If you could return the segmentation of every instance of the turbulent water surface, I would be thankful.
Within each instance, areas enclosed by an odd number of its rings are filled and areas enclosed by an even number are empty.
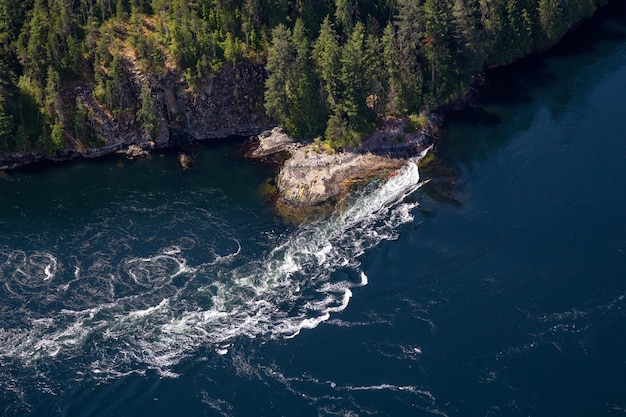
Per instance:
[[[549,54],[491,74],[475,109],[451,116],[437,153],[439,163],[420,170],[411,162],[395,176],[353,193],[330,218],[298,226],[284,225],[261,195],[272,173],[236,158],[232,144],[192,149],[196,156],[192,170],[181,172],[173,155],[131,162],[113,158],[0,174],[0,411],[4,416],[280,416],[425,416],[429,415],[576,416],[626,415],[626,93],[626,20],[623,6],[617,6]],[[426,176],[433,181],[420,188]]]

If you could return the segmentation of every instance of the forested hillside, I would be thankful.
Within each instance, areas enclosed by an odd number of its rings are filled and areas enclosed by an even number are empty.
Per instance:
[[[236,65],[243,60],[266,62],[267,78],[264,102],[266,113],[295,136],[307,138],[322,137],[336,148],[356,142],[385,115],[410,115],[418,128],[420,111],[447,103],[465,94],[474,76],[485,68],[506,63],[556,42],[567,30],[609,0],[151,0],[0,0],[0,152],[36,150],[51,153],[58,149],[96,146],[104,140],[95,133],[93,111],[75,92],[84,87],[113,118],[141,125],[146,135],[154,135],[161,116],[147,82],[138,89],[128,86],[129,63],[142,74],[174,73],[184,77],[190,95],[198,84],[224,66]]]

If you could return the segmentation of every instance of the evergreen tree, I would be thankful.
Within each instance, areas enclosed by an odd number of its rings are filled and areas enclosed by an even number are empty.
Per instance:
[[[53,153],[54,151],[62,149],[66,147],[65,132],[64,124],[58,120],[52,125],[49,141],[51,142],[47,145],[45,150],[49,153]]]
[[[7,93],[3,86],[0,83],[0,150],[8,150],[10,146],[9,145],[9,141],[14,128],[12,115],[8,113],[6,106],[6,99]]]
[[[47,72],[47,79],[45,91],[45,103],[44,108],[47,116],[52,120],[58,120],[64,123],[65,119],[65,114],[63,108],[63,104],[61,92],[61,80],[58,72],[50,65]]]
[[[483,42],[481,30],[480,13],[478,0],[454,0],[452,7],[452,18],[454,23],[453,34],[455,38],[456,49],[459,56],[459,63],[467,77],[466,79],[481,71],[485,58],[485,53],[482,43]]]
[[[355,6],[352,0],[335,0],[335,19],[340,25],[345,39],[352,33],[353,27],[353,15],[355,11]]]
[[[524,0],[507,0],[506,8],[511,37],[509,41],[512,57],[528,54],[532,50],[533,44],[533,23],[530,15],[528,11],[525,7],[526,5]]]
[[[143,126],[145,135],[152,138],[156,137],[158,133],[160,119],[160,115],[153,101],[151,90],[148,85],[144,84],[141,90],[141,107],[137,114],[137,119]]]
[[[561,8],[559,0],[539,0],[538,9],[539,21],[544,34],[545,34],[548,43],[555,41],[560,37],[563,32],[564,27],[563,16],[563,9]]]
[[[450,49],[451,35],[449,29],[449,14],[446,1],[441,0],[425,0],[423,7],[424,30],[422,42],[424,45],[424,55],[430,67],[430,80],[428,92],[429,99],[432,100],[432,104],[440,104],[447,99],[448,94],[452,92],[454,88],[457,75],[457,69],[452,60],[452,54]]]
[[[241,46],[239,40],[236,38],[229,32],[226,36],[224,43],[224,56],[226,60],[232,62],[233,66],[237,60],[241,57]]]
[[[88,110],[78,96],[75,103],[75,109],[72,122],[72,130],[76,140],[81,143],[90,143],[94,137],[94,133],[90,123],[90,119]]]
[[[9,140],[14,128],[14,123],[12,114],[10,114],[8,106],[11,98],[9,94],[9,89],[7,88],[10,84],[8,71],[4,62],[0,59],[0,150],[8,150],[10,147]]]
[[[383,52],[383,62],[388,88],[388,93],[386,98],[387,106],[385,110],[390,114],[399,114],[404,107],[404,103],[403,99],[404,95],[403,85],[400,72],[398,44],[395,26],[390,23],[384,29],[382,38]]]
[[[389,84],[389,79],[384,62],[385,56],[383,42],[383,38],[373,33],[369,33],[366,37],[365,46],[365,79],[367,83],[367,93],[368,91],[367,104],[368,108],[377,115],[383,115],[387,110],[390,89]]]
[[[321,133],[324,129],[327,117],[327,111],[319,93],[319,83],[313,71],[313,65],[311,55],[311,48],[302,19],[297,19],[293,31],[292,40],[295,50],[295,58],[292,68],[288,69],[288,98],[291,105],[290,113],[285,125],[286,130],[294,136],[311,138]]]
[[[24,26],[18,43],[20,63],[23,65],[24,71],[23,75],[29,78],[41,90],[45,82],[49,61],[48,46],[49,16],[45,5],[44,0],[35,0],[32,16],[28,24]],[[39,102],[41,104],[42,94],[36,94]]]
[[[157,113],[149,93],[143,89],[137,102],[135,68],[143,72],[171,72],[185,76],[191,87],[226,63],[235,64],[244,59],[267,60],[265,107],[268,114],[295,136],[310,137],[324,132],[339,147],[353,142],[370,127],[376,115],[406,115],[439,105],[464,93],[475,74],[488,67],[510,62],[535,49],[547,47],[562,37],[566,30],[590,15],[609,0],[310,0],[1,0],[0,7],[0,148],[53,150],[66,144],[66,138],[93,136],[87,109],[77,101],[73,86],[94,84],[94,98],[115,117],[130,120],[135,109],[149,131],[154,133],[159,121],[145,115]],[[385,22],[382,33],[378,22]]]
[[[268,115],[283,125],[289,117],[290,113],[290,102],[288,94],[289,72],[289,68],[292,68],[295,58],[295,49],[291,37],[291,31],[285,25],[281,24],[272,30],[272,43],[267,53],[267,60],[266,69],[268,73],[268,77],[266,81],[265,102],[264,106]]]
[[[340,78],[343,92],[342,96],[341,105],[343,111],[347,117],[350,128],[358,132],[364,130],[368,120],[371,115],[371,110],[367,108],[366,101],[368,91],[365,76],[367,72],[367,63],[365,49],[365,38],[364,27],[361,22],[357,22],[349,39],[342,48],[341,63],[342,65]]]
[[[423,80],[421,56],[424,30],[423,13],[422,3],[411,0],[397,0],[398,14],[396,20],[397,29],[395,38],[398,57],[396,62],[400,86],[399,93],[400,111],[405,112],[413,112],[419,110],[422,104],[422,86]]]
[[[340,56],[340,50],[338,40],[338,36],[328,16],[327,15],[321,26],[319,35],[313,46],[312,54],[317,73],[320,79],[322,88],[326,97],[329,108],[333,109],[338,100],[339,90],[339,78],[341,69]]]

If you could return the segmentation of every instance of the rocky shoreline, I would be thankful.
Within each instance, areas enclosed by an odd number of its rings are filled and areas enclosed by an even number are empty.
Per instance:
[[[142,85],[148,84],[161,119],[156,137],[147,137],[135,119],[118,119],[104,109],[94,98],[92,85],[78,85],[70,94],[90,111],[92,128],[104,142],[99,146],[86,149],[76,142],[68,141],[68,148],[48,155],[42,151],[15,153],[0,155],[0,172],[43,162],[61,162],[79,158],[92,159],[115,153],[122,154],[131,159],[144,157],[158,150],[171,148],[191,142],[224,138],[235,135],[252,137],[251,151],[245,156],[255,160],[280,161],[276,182],[275,202],[278,212],[283,216],[300,220],[313,214],[331,211],[337,202],[353,188],[366,184],[376,178],[382,178],[405,164],[408,158],[421,154],[432,145],[443,117],[431,112],[423,129],[415,130],[407,118],[389,118],[359,146],[338,151],[327,148],[321,143],[301,143],[290,138],[279,128],[268,128],[272,125],[256,98],[262,97],[265,75],[263,66],[259,63],[248,62],[235,66],[224,67],[190,92],[181,76],[170,72],[162,75],[144,74],[130,60],[124,62],[127,86],[137,97]],[[179,160],[182,169],[189,169],[192,160],[189,155],[181,154]]]
[[[250,137],[249,150],[244,157],[258,161],[280,161],[277,168],[275,202],[277,212],[285,218],[298,222],[313,216],[331,212],[338,201],[352,189],[366,184],[376,179],[382,179],[406,164],[408,159],[423,155],[432,147],[443,119],[440,114],[430,113],[426,127],[413,132],[407,118],[389,118],[359,146],[336,151],[321,147],[315,143],[297,141],[291,138],[278,126],[258,133],[253,130]],[[159,149],[170,148],[178,143],[169,140],[164,141],[141,140],[134,138],[127,141],[112,141],[102,147],[84,150],[68,149],[49,155],[35,152],[10,154],[0,157],[0,171],[9,170],[43,162],[60,162],[80,158],[92,159],[115,153],[124,155],[130,159],[145,157]],[[191,156],[179,153],[179,161],[183,170],[190,169]]]
[[[443,119],[440,114],[430,113],[426,127],[413,132],[407,118],[389,118],[359,146],[338,151],[322,148],[316,143],[297,141],[290,137],[278,126],[250,136],[249,150],[244,157],[257,161],[280,161],[277,168],[275,201],[277,212],[287,219],[298,221],[332,211],[338,201],[352,189],[366,184],[376,179],[382,179],[406,164],[408,159],[423,156],[433,145]],[[36,152],[4,155],[0,159],[0,171],[13,169],[41,162],[60,162],[78,158],[96,158],[115,153],[122,154],[131,159],[145,157],[159,149],[169,148],[174,145],[169,141],[156,142],[151,140],[132,140],[110,143],[102,147],[84,150],[69,149],[50,155]],[[189,154],[179,154],[179,160],[182,169],[187,170],[191,161]]]

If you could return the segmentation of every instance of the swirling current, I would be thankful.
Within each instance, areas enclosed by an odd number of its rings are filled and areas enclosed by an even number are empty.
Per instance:
[[[236,157],[231,142],[190,148],[195,157],[190,170],[181,171],[173,154],[132,161],[114,158],[0,173],[0,415],[7,417],[332,416],[525,416],[614,417],[626,414],[626,139],[626,3],[615,1],[594,21],[586,22],[556,50],[488,74],[472,109],[450,113],[430,162],[419,169],[410,163],[398,175],[356,191],[327,219],[296,226],[283,223],[264,200],[272,172]],[[432,181],[421,190],[420,175]]]
[[[311,329],[347,307],[354,288],[367,284],[367,277],[359,268],[358,256],[381,241],[395,238],[398,226],[412,219],[411,209],[415,206],[402,200],[420,186],[416,164],[411,162],[395,176],[379,186],[371,186],[350,197],[349,207],[328,219],[304,225],[284,235],[248,236],[246,241],[224,221],[207,210],[179,201],[174,203],[150,205],[141,196],[127,197],[134,204],[114,205],[99,211],[93,221],[61,237],[53,248],[30,249],[0,246],[0,272],[4,322],[0,332],[0,356],[3,362],[2,380],[11,381],[11,373],[22,368],[36,368],[45,362],[49,366],[72,363],[72,372],[87,378],[105,379],[128,373],[155,370],[165,376],[176,376],[171,367],[207,348],[218,354],[227,353],[234,339],[244,337],[265,340],[294,337],[303,329]],[[153,228],[147,236],[141,229],[147,220]],[[266,248],[257,259],[258,247]]]

